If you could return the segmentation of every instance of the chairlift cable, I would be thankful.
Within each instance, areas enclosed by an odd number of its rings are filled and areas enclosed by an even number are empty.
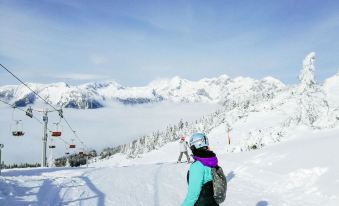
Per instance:
[[[16,79],[29,89],[31,91],[41,99],[47,104],[52,107],[55,111],[58,111],[58,109],[57,109],[46,100],[40,96],[37,92],[32,89],[24,82],[18,77],[8,69],[0,63],[0,66],[4,69],[9,73]]]
[[[12,108],[17,109],[23,112],[27,112],[26,111],[18,107],[17,107],[14,105],[0,99],[1,103],[2,101],[3,103],[8,105]],[[71,143],[70,143],[61,137],[57,138],[59,139],[67,146],[71,145]],[[43,125],[43,122],[36,117],[34,115],[33,117],[36,121],[42,125]],[[52,132],[52,130],[48,128],[46,129],[50,132]],[[83,143],[78,137],[78,139],[80,142],[80,143],[84,144]],[[34,108],[33,111],[35,111]],[[73,129],[72,132],[74,132]]]
[[[62,109],[57,109],[46,100],[43,98],[36,92],[32,89],[24,82],[18,77],[8,69],[0,63],[0,66],[13,76],[16,79],[20,82],[36,95],[42,100],[56,111],[58,112],[60,117],[64,120],[73,133],[76,138],[78,139],[81,144],[87,148],[89,148],[88,147],[84,145],[83,141],[81,141],[77,134],[76,134],[74,129],[71,126],[62,113]],[[40,123],[40,120],[39,121]]]
[[[75,130],[73,130],[73,129],[69,123],[66,119],[65,117],[61,118],[64,120],[70,129],[73,133],[74,135],[80,143],[81,144],[85,147],[88,148],[80,138],[77,134]]]
[[[10,106],[11,108],[21,110],[19,111],[25,112],[26,112],[26,111],[18,107],[17,107],[13,104],[11,104],[7,102],[0,99],[0,103],[1,102]],[[57,138],[60,139],[66,147],[67,149],[69,146],[70,145],[73,143],[70,143],[63,138],[61,137]],[[38,117],[33,116],[33,117],[36,121],[42,125],[44,125],[42,121],[37,118]],[[50,132],[52,132],[52,130],[48,128],[46,129]],[[34,108],[33,111],[36,111]],[[74,132],[73,129],[72,132]],[[81,142],[80,139],[79,141]],[[13,119],[13,116],[12,117]]]
[[[26,113],[26,111],[18,107],[17,107],[14,105],[0,99],[0,101],[10,106],[15,109],[17,109],[21,111]],[[33,118],[41,124],[43,124],[42,121],[37,118],[38,117],[33,116]]]

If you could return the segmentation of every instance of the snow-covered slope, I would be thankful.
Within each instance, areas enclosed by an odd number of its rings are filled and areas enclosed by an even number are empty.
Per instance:
[[[86,205],[90,206],[99,205],[113,206],[117,205],[126,206],[134,205],[139,206],[145,205],[150,206],[173,206],[180,205],[184,198],[187,190],[186,175],[189,165],[185,163],[181,164],[175,164],[179,148],[177,143],[170,143],[158,150],[145,154],[141,158],[130,159],[120,156],[94,163],[87,168],[55,168],[10,170],[4,171],[0,181],[0,204],[5,206],[28,205]],[[219,163],[223,168],[228,180],[228,189],[226,201],[220,205],[245,206],[249,205],[264,206],[270,205],[279,206],[317,206],[321,205],[334,206],[339,205],[339,166],[335,158],[339,141],[337,137],[339,128],[319,131],[310,131],[306,129],[295,131],[294,138],[262,149],[239,153],[225,153],[226,145],[225,130],[217,128],[209,134],[211,144],[219,158]]]
[[[224,103],[230,96],[238,93],[240,94],[248,92],[255,93],[259,93],[263,96],[278,92],[286,86],[283,83],[276,79],[269,77],[259,80],[241,77],[232,79],[225,75],[216,78],[208,79],[203,79],[199,81],[191,81],[177,77],[166,80],[157,80],[152,82],[148,85],[143,87],[124,87],[113,81],[89,83],[77,86],[71,86],[65,83],[43,84],[29,84],[32,89],[49,102],[60,107],[73,108],[100,108],[112,102],[120,102],[124,104],[139,104],[164,101],[176,102],[177,103],[182,102],[193,103],[191,102],[208,103]],[[23,86],[10,85],[0,87],[0,98],[4,100],[9,101],[19,106],[24,106],[35,103],[40,101],[35,94]]]
[[[325,82],[323,87],[327,97],[327,99],[330,105],[334,107],[339,107],[339,71],[335,76],[328,78]]]

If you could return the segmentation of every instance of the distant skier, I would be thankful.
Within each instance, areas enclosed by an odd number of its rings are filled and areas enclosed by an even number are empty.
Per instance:
[[[185,141],[185,136],[182,136],[180,139],[179,143],[180,149],[180,153],[177,163],[181,162],[182,155],[185,154],[187,159],[187,162],[190,163],[190,158],[188,154],[188,144],[186,140]]]
[[[189,144],[193,154],[193,159],[195,160],[191,165],[187,175],[188,187],[188,191],[185,199],[181,206],[219,206],[219,204],[225,200],[226,196],[227,185],[227,181],[225,176],[222,170],[218,165],[218,160],[215,154],[209,148],[209,144],[208,139],[205,134],[201,133],[196,133],[191,136],[189,140]]]

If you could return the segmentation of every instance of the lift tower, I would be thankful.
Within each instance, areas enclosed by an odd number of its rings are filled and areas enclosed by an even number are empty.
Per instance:
[[[47,154],[46,156],[47,148],[47,144],[48,132],[47,134],[48,130],[47,131],[48,123],[48,111],[46,110],[45,109],[43,118],[44,126],[44,132],[42,140],[43,141],[42,156],[42,165],[40,166],[45,167],[47,167]]]

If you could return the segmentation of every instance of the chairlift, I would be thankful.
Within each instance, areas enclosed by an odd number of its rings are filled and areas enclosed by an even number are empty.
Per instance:
[[[59,124],[61,123],[54,123],[55,125],[55,130],[53,130],[51,136],[56,137],[60,137],[62,133],[60,129],[59,128]]]
[[[50,139],[49,148],[52,149],[56,148],[55,144],[54,143],[53,139]]]
[[[61,109],[59,110],[58,110],[60,118],[63,118],[63,110]]]
[[[77,147],[76,146],[74,143],[74,139],[71,139],[71,142],[73,143],[69,144],[69,148],[73,149]]]
[[[20,120],[14,120],[14,122],[11,127],[11,131],[13,136],[24,136],[25,132],[24,134],[23,129],[22,121]]]
[[[15,136],[24,136],[24,132],[22,131],[12,131],[12,135]]]
[[[65,150],[66,148],[65,154],[66,156],[70,154],[69,149],[69,145],[65,145]]]
[[[75,144],[71,144],[70,143],[69,148],[73,148],[71,149],[76,148],[76,145]]]
[[[52,131],[52,136],[55,137],[60,137],[61,136],[61,132],[59,131]]]
[[[23,129],[22,120],[16,120],[14,119],[14,115],[16,107],[14,105],[12,115],[12,121],[13,123],[11,125],[11,132],[13,136],[24,136],[25,132],[24,134]]]
[[[31,118],[33,117],[33,111],[31,107],[29,107],[26,111],[26,115]]]
[[[84,155],[84,152],[80,151],[79,154],[80,155]]]

